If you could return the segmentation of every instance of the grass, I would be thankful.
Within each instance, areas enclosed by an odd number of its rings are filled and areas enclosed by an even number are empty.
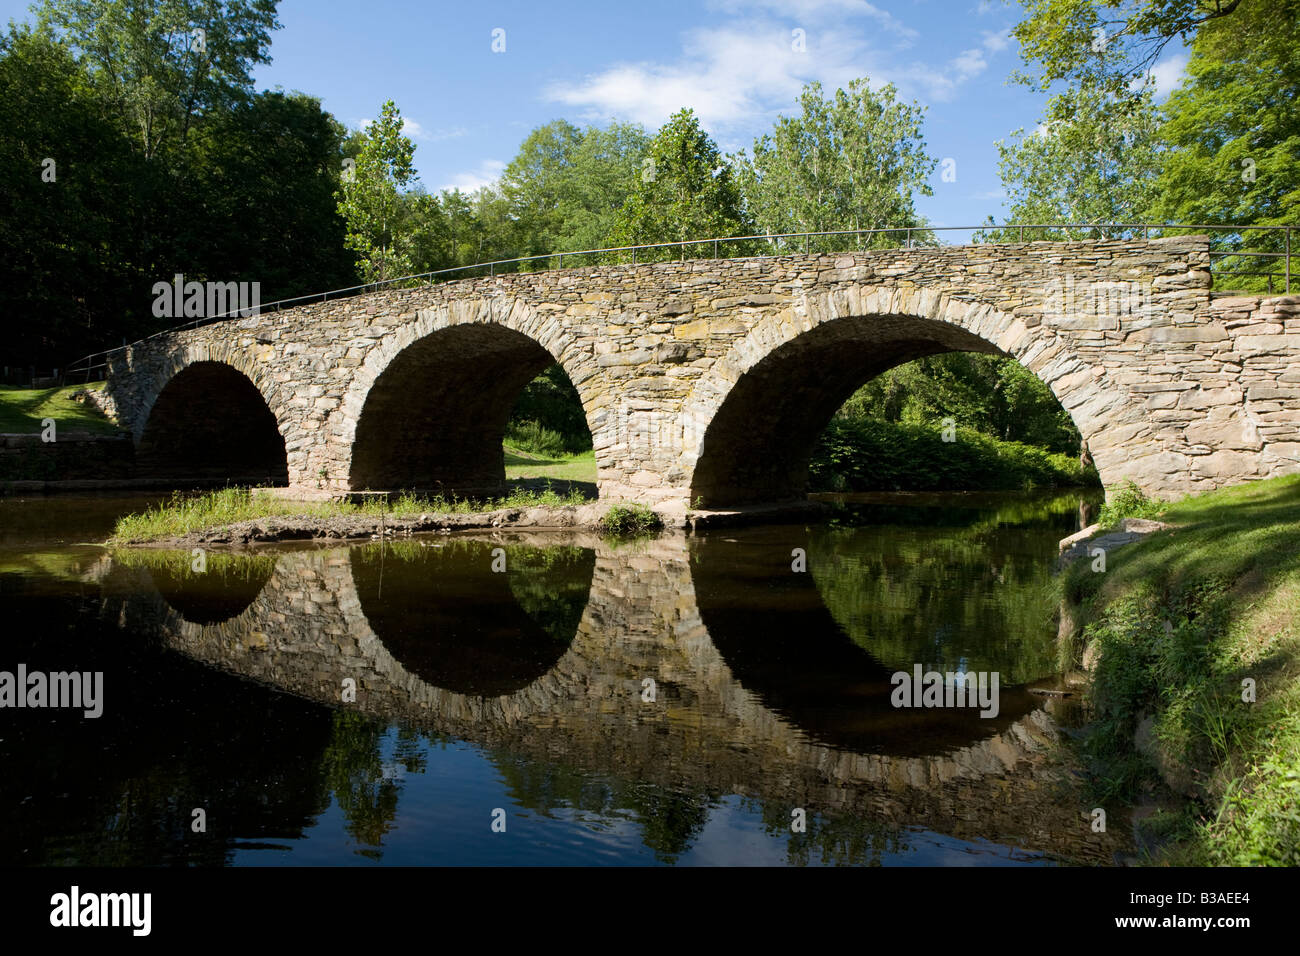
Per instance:
[[[40,434],[42,427],[42,419],[53,418],[60,430],[79,431],[106,435],[119,433],[121,429],[91,405],[75,401],[71,398],[72,394],[84,388],[94,390],[102,387],[103,383],[92,383],[87,386],[71,386],[59,388],[25,389],[9,386],[0,386],[0,432]]]
[[[643,504],[612,505],[598,523],[598,529],[601,533],[616,537],[633,537],[650,534],[662,528],[662,518]]]
[[[505,458],[506,479],[511,480],[543,478],[568,481],[595,482],[597,472],[593,450],[572,454],[563,454],[552,457],[538,455],[507,444],[503,446]]]
[[[1169,503],[1149,496],[1129,478],[1118,490],[1112,490],[1108,500],[1103,506],[1098,517],[1098,522],[1104,528],[1109,529],[1118,526],[1123,519],[1132,518],[1155,519],[1165,515],[1169,507]]]
[[[277,498],[264,489],[228,488],[208,493],[189,495],[174,493],[168,502],[119,519],[109,540],[110,545],[163,539],[223,528],[244,521],[284,517],[304,516],[322,519],[351,516],[407,518],[425,514],[465,514],[498,509],[544,506],[554,507],[583,504],[587,500],[576,491],[564,496],[551,491],[518,490],[502,497],[483,500],[402,495],[394,500],[368,499],[361,501],[294,501]]]
[[[1154,765],[1134,744],[1139,724],[1150,717],[1158,762],[1182,794],[1175,810],[1157,816],[1158,834],[1168,841],[1152,861],[1185,865],[1300,865],[1300,591],[1300,476],[1287,476],[1192,497],[1165,505],[1162,518],[1177,527],[1113,552],[1106,573],[1092,574],[1087,562],[1076,562],[1062,582],[1067,600],[1077,605],[1086,624],[1081,638],[1098,650],[1091,699],[1097,719],[1082,745],[1102,797],[1130,800],[1156,779]],[[1247,681],[1253,682],[1255,701],[1245,701]]]

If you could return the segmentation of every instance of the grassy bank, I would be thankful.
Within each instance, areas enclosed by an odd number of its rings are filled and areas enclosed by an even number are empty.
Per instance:
[[[506,480],[537,479],[553,479],[559,481],[595,482],[597,473],[594,452],[590,450],[576,454],[538,455],[505,444],[504,449]]]
[[[27,389],[0,385],[0,432],[20,434],[39,434],[42,430],[42,421],[47,418],[53,418],[61,431],[77,431],[109,435],[118,433],[120,429],[93,406],[73,400],[72,395],[84,388],[96,389],[103,383],[93,383],[89,386],[71,386],[59,388]]]
[[[811,486],[816,491],[877,491],[1010,490],[1097,485],[1096,471],[1082,468],[1076,458],[1047,452],[1034,446],[998,440],[971,429],[958,428],[946,438],[941,426],[884,423],[862,418],[834,418],[817,443],[810,465]]]
[[[1300,599],[1300,476],[1290,476],[1185,499],[1165,508],[1161,519],[1177,527],[1111,553],[1104,573],[1094,572],[1089,561],[1076,561],[1061,583],[1084,628],[1073,650],[1094,657],[1092,700],[1098,719],[1081,744],[1097,781],[1099,799],[1131,799],[1163,778],[1177,794],[1176,810],[1159,813],[1151,825],[1151,835],[1165,842],[1154,861],[1193,865],[1300,865]],[[1254,703],[1242,698],[1254,682]]]
[[[174,493],[169,502],[119,519],[110,538],[111,544],[165,539],[225,527],[243,521],[295,516],[311,517],[325,520],[336,517],[357,516],[404,518],[427,514],[464,514],[507,508],[577,505],[586,503],[586,499],[576,491],[564,497],[552,491],[517,491],[501,497],[482,500],[404,495],[392,501],[373,499],[358,501],[296,501],[280,499],[261,489],[227,488],[214,492],[190,495]]]

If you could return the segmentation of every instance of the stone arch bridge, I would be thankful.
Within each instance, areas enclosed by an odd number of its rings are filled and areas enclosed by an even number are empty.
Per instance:
[[[1283,473],[1300,465],[1300,299],[1212,296],[1208,239],[1184,238],[981,245],[593,267],[469,279],[414,288],[396,288],[158,335],[111,354],[103,403],[134,434],[138,456],[180,476],[265,477],[299,489],[437,489],[471,494],[499,488],[504,476],[500,439],[513,403],[525,384],[553,361],[562,365],[580,395],[593,438],[601,497],[717,507],[799,498],[805,491],[808,456],[821,429],[853,391],[877,374],[918,357],[959,349],[1014,357],[1047,384],[1074,420],[1107,486],[1129,477],[1153,493],[1182,493]]]

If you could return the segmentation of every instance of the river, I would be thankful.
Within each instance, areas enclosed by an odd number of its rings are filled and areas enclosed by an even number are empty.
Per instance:
[[[1080,718],[1077,704],[1031,690],[1056,683],[1051,573],[1058,540],[1079,528],[1078,495],[852,496],[833,519],[614,542],[584,533],[434,535],[347,546],[285,545],[241,553],[105,549],[114,518],[156,499],[128,496],[0,499],[0,587],[6,623],[0,671],[102,673],[101,716],[73,708],[0,708],[0,864],[500,864],[1041,865],[1114,862],[1133,849],[1120,813],[1097,834],[1061,739]],[[896,707],[895,674],[911,674],[929,672],[998,675],[996,706]]]

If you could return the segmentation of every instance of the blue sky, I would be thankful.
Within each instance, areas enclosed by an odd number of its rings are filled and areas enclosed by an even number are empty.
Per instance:
[[[937,225],[969,225],[1005,211],[994,142],[1021,126],[1032,131],[1041,115],[1043,98],[1006,81],[1021,60],[1009,31],[1019,17],[1019,3],[994,0],[657,0],[651,3],[595,2],[440,3],[410,0],[281,0],[281,29],[272,34],[271,63],[255,72],[258,87],[305,91],[321,98],[325,108],[351,127],[375,116],[382,101],[393,98],[408,121],[421,180],[431,190],[454,186],[469,190],[494,179],[532,128],[559,117],[581,124],[620,120],[641,122],[651,132],[681,106],[692,106],[724,152],[747,147],[782,113],[793,114],[801,85],[817,79],[830,91],[859,76],[895,84],[903,98],[927,107],[923,133],[931,156],[954,161],[955,182],[944,182],[938,167],[932,177],[933,197],[918,197],[918,210]],[[1185,56],[1171,53],[1155,72],[1165,92],[1180,75]],[[0,19],[27,19],[27,2],[0,0]],[[493,30],[504,30],[504,52],[493,52]],[[796,50],[796,30],[803,31],[803,51]]]

